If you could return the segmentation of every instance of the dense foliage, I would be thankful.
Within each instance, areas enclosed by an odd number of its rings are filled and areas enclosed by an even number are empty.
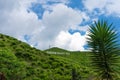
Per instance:
[[[2,49],[4,48],[0,49],[0,71],[2,74],[3,72],[6,77],[6,79],[15,80],[19,79],[23,79],[24,78],[26,73],[25,70],[25,66],[24,62],[20,62],[15,55],[10,52],[7,48]]]

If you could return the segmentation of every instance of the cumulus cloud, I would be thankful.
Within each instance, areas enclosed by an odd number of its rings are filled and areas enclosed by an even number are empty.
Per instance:
[[[79,25],[77,24],[81,23],[82,19],[82,17],[79,11],[76,11],[71,8],[68,7],[62,4],[61,4],[54,6],[53,11],[52,13],[51,11],[51,13],[47,11],[44,13],[42,22],[46,28],[50,28],[52,31],[48,33],[54,35],[62,30],[65,30],[69,28],[70,27],[74,26],[75,25]]]
[[[86,43],[86,36],[82,36],[79,32],[75,33],[72,35],[66,31],[61,31],[57,37],[56,36],[55,42],[55,46],[61,47],[67,49],[72,50],[76,50],[85,51],[84,46]],[[54,46],[54,45],[53,44],[53,46]]]
[[[30,3],[30,0],[28,1],[26,0],[26,2],[21,0],[22,1],[17,1],[17,0],[13,2],[13,6],[15,4],[15,6],[13,7],[9,7],[9,5],[10,4],[11,4],[11,1],[7,1],[4,3],[9,3],[9,4],[4,5],[0,5],[5,7],[5,9],[4,8],[2,12],[1,10],[1,14],[0,16],[1,16],[4,18],[0,18],[0,21],[2,21],[1,24],[0,28],[0,32],[11,35],[12,36],[13,36],[22,40],[24,40],[23,38],[25,37],[23,36],[27,34],[32,35],[34,33],[38,32],[37,31],[42,29],[41,27],[41,23],[38,19],[36,15],[37,14],[31,13],[33,12],[28,13],[26,7],[28,7],[32,1]],[[18,4],[17,6],[16,4],[17,2]],[[6,9],[7,8],[8,6],[8,9]]]
[[[73,10],[72,8],[65,6],[67,5],[61,4],[57,4],[59,5],[54,5],[52,12],[46,11],[44,12],[42,22],[42,26],[44,26],[44,28],[41,32],[41,34],[37,34],[39,35],[33,37],[30,42],[35,42],[36,40],[36,39],[40,41],[41,42],[37,42],[38,44],[38,46],[36,47],[43,49],[47,47],[47,49],[50,44],[54,45],[54,42],[57,36],[59,36],[59,33],[62,31],[66,31],[70,29],[68,28],[72,28],[80,24],[81,23],[83,18],[81,12],[79,11]],[[39,38],[37,37],[40,36]]]

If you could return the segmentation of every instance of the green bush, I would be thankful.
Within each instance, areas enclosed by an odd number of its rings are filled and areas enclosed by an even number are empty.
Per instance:
[[[7,80],[20,80],[24,78],[26,74],[25,69],[25,64],[22,62],[18,61],[17,57],[13,54],[11,54],[13,53],[9,51],[11,50],[4,49],[0,49],[0,72],[1,72],[6,76]]]

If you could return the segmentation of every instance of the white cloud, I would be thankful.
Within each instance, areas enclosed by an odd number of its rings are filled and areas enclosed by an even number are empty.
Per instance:
[[[94,12],[95,9],[99,9],[100,13],[97,12],[97,14],[104,14],[109,15],[113,14],[114,16],[118,15],[116,16],[120,16],[120,10],[119,6],[120,8],[119,2],[120,4],[120,0],[96,0],[98,1],[94,0],[83,0],[83,3],[85,7],[88,11],[89,12]]]
[[[116,15],[120,16],[120,3],[119,5],[120,1],[120,0],[109,0],[107,6],[106,4],[106,9],[108,14],[113,14],[115,17]]]
[[[53,10],[52,12],[46,11],[45,12],[43,15],[42,24],[43,27],[44,25],[44,30],[41,31],[41,34],[39,34],[33,37],[30,42],[36,42],[36,40],[40,40],[36,43],[38,43],[38,46],[37,47],[42,49],[49,48],[47,47],[51,44],[54,45],[54,39],[58,36],[60,35],[58,35],[61,31],[65,31],[74,26],[75,26],[79,25],[82,21],[83,18],[80,12],[81,11],[72,10],[74,9],[70,8],[63,4],[57,4],[59,5],[54,5]],[[38,37],[39,35],[39,39]]]
[[[14,3],[18,3],[18,6],[16,6],[13,8],[9,8],[9,11],[8,9],[4,9],[3,12],[1,10],[2,15],[0,15],[0,16],[4,17],[0,19],[1,22],[2,20],[1,24],[2,23],[0,28],[0,32],[11,35],[12,36],[19,38],[23,40],[23,36],[26,34],[32,35],[32,33],[34,33],[42,28],[40,28],[41,26],[41,24],[36,15],[37,14],[31,13],[33,12],[29,13],[28,14],[26,7],[29,7],[30,3],[31,3],[30,0],[28,1],[26,0],[26,2],[24,1],[17,1]],[[9,5],[4,5],[5,7],[9,7]],[[11,5],[11,2],[8,1],[7,3],[9,2]],[[4,14],[5,13],[7,14]]]
[[[107,0],[96,0],[98,1],[94,0],[84,0],[83,3],[86,9],[89,9],[87,10],[92,11],[96,8],[103,9],[105,7]]]
[[[72,35],[69,33],[65,31],[61,31],[57,38],[56,38],[55,42],[55,46],[61,47],[66,49],[73,50],[78,50],[83,51],[86,49],[83,48],[86,43],[86,35],[82,36],[79,32],[75,33]]]
[[[68,29],[68,28],[73,26],[74,25],[79,25],[79,22],[80,24],[82,20],[82,16],[80,12],[78,11],[73,10],[73,9],[66,6],[62,4],[59,4],[55,6],[54,5],[53,12],[49,13],[48,11],[45,12],[43,16],[43,22],[44,26],[48,27],[49,29],[49,27],[53,29],[51,30],[53,30],[55,31],[50,33],[54,33],[59,32],[59,31]]]

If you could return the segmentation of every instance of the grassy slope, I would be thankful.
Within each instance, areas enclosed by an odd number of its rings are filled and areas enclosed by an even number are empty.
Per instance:
[[[57,47],[53,47],[49,49],[44,50],[46,51],[59,52],[70,52],[68,51]]]
[[[46,52],[54,52],[58,53],[56,52],[60,53],[58,52],[65,53],[70,53],[68,54],[50,54],[52,55],[61,57],[64,61],[68,61],[71,65],[77,65],[81,68],[79,68],[81,73],[80,72],[81,77],[86,77],[87,79],[91,78],[94,74],[90,64],[90,60],[91,62],[90,57],[91,53],[90,52],[86,52],[74,51],[68,51],[60,48],[54,47],[46,50],[44,51]]]
[[[44,52],[46,51],[41,51],[37,49],[31,47],[27,44],[16,39],[2,34],[0,34],[0,49],[4,49],[6,48],[10,50],[18,59],[20,61],[25,62],[26,66],[25,67],[26,73],[24,79],[21,80],[70,80],[71,78],[71,73],[73,68],[76,68],[78,76],[84,77],[88,78],[91,74],[92,73],[90,68],[89,67],[89,60],[88,55],[83,53],[79,54],[79,52],[70,52],[70,53],[70,55],[51,55]],[[67,52],[69,52],[70,51],[62,50],[64,49],[54,48],[49,51],[56,51],[56,50],[61,52],[61,53],[66,51]],[[49,49],[47,50],[48,52],[49,50]],[[73,54],[74,53],[76,54]]]

